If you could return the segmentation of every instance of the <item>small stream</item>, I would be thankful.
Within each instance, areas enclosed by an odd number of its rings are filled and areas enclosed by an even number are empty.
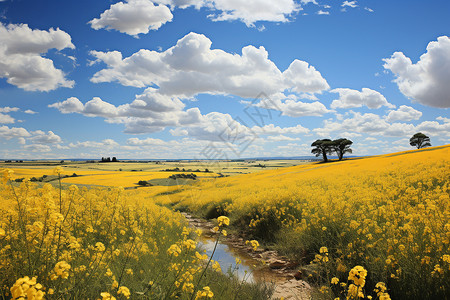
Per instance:
[[[240,280],[244,280],[248,282],[278,282],[286,278],[281,278],[279,274],[273,272],[268,265],[264,264],[261,259],[257,259],[251,256],[248,251],[248,247],[239,247],[229,239],[221,236],[212,259],[219,262],[223,273],[227,273],[230,269]],[[213,251],[217,236],[211,232],[212,225],[202,220],[196,219],[186,216],[190,222],[190,226],[202,229],[203,234],[200,238],[199,247],[206,250],[206,254],[210,257]],[[236,260],[240,260],[240,264],[236,264]]]
[[[226,238],[221,236],[212,259],[219,262],[222,272],[226,273],[229,270],[242,281],[251,282],[258,282],[275,283],[275,290],[271,299],[302,300],[311,299],[310,294],[311,287],[304,281],[294,275],[297,265],[277,256],[275,251],[262,250],[254,251],[250,249],[245,244],[242,238],[229,236]],[[210,222],[195,218],[183,212],[191,227],[201,229],[203,233],[199,242],[199,246],[206,251],[209,258],[213,251],[216,241],[217,235],[210,230],[215,226]],[[240,260],[240,264],[236,265],[236,260]]]
[[[230,269],[240,280],[244,280],[247,282],[276,282],[281,280],[270,270],[268,266],[250,256],[246,251],[234,247],[225,241],[223,242],[219,241],[212,260],[218,261],[222,269],[222,272],[226,273]],[[210,257],[212,253],[216,241],[214,237],[202,236],[199,245],[202,248],[206,250],[206,254]],[[240,264],[236,265],[236,260],[240,260]]]

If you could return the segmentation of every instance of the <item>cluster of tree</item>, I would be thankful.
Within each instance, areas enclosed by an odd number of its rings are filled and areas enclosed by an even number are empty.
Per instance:
[[[140,180],[138,183],[138,185],[143,186],[154,186],[149,182],[144,180]]]
[[[352,149],[350,147],[353,143],[352,141],[344,138],[334,140],[326,139],[321,139],[317,140],[310,145],[314,148],[310,151],[317,156],[322,156],[324,162],[328,162],[328,155],[335,153],[338,157],[339,160],[342,160],[345,153],[352,153]]]
[[[191,174],[187,174],[181,173],[183,174],[174,174],[169,176],[170,179],[178,179],[176,178],[191,179],[195,180],[197,179],[197,175],[192,173]]]
[[[206,168],[204,169],[206,170],[202,171],[199,169],[194,170],[190,169],[186,169],[184,168],[180,169],[179,167],[176,167],[172,169],[168,169],[162,170],[160,171],[169,172],[202,172],[209,173],[213,172]]]
[[[352,149],[350,147],[353,143],[352,141],[344,138],[334,140],[326,139],[321,139],[317,140],[310,145],[314,148],[310,151],[317,156],[322,156],[324,162],[328,162],[328,155],[335,153],[338,157],[339,160],[342,160],[345,153],[352,153]],[[410,139],[410,145],[419,149],[431,146],[430,139],[428,136],[420,132],[413,135]]]
[[[118,161],[116,157],[112,157],[112,159],[109,157],[102,157],[100,162],[118,162]]]

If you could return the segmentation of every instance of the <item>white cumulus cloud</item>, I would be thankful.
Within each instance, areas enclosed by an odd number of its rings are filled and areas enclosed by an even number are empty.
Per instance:
[[[163,4],[155,5],[151,0],[129,0],[125,2],[119,2],[110,6],[110,8],[102,13],[99,18],[95,18],[89,22],[92,28],[97,30],[103,28],[112,29],[131,35],[136,36],[139,34],[146,34],[151,30],[157,30],[164,24],[172,20],[173,16],[169,8]]]
[[[185,105],[178,98],[160,94],[158,91],[152,88],[148,88],[142,94],[136,95],[135,100],[130,103],[117,106],[105,101],[97,96],[83,104],[77,97],[71,97],[61,102],[57,102],[49,105],[49,107],[56,108],[63,114],[78,113],[90,117],[100,117],[105,118],[107,122],[125,124],[125,132],[135,134],[155,132],[160,131],[169,126],[181,126],[198,123],[201,117],[200,111],[196,108],[192,108],[184,110]]]
[[[1,113],[0,114],[0,123],[6,124],[10,124],[15,123],[15,119],[9,115]]]
[[[441,36],[435,41],[430,42],[427,47],[427,52],[420,57],[419,61],[415,64],[401,52],[395,52],[390,58],[384,59],[384,68],[392,71],[396,76],[395,80],[401,92],[406,96],[424,105],[441,108],[450,108],[450,39],[448,36]]]
[[[382,94],[374,90],[367,88],[362,88],[362,92],[346,88],[338,88],[330,91],[339,94],[339,99],[333,101],[330,107],[334,109],[339,108],[353,108],[365,106],[372,109],[377,109],[382,106],[386,106],[392,108],[396,106],[390,104]]]
[[[377,114],[367,113],[362,114],[358,112],[351,111],[352,116],[348,118],[339,121],[325,120],[323,127],[313,129],[314,132],[323,137],[329,137],[334,132],[342,132],[366,134],[372,135],[397,136],[409,136],[413,134],[416,129],[414,125],[406,123],[389,123]]]
[[[248,26],[252,26],[255,22],[260,21],[283,22],[287,22],[290,16],[300,10],[300,5],[293,0],[279,0],[275,1],[271,0],[255,0],[251,1],[241,0],[236,0],[232,1],[228,0],[211,0],[211,6],[216,10],[221,12],[218,14],[213,14],[210,18],[214,21],[220,21],[239,20],[243,22]]]
[[[32,132],[32,137],[28,139],[35,144],[57,144],[62,142],[62,139],[52,131],[48,131],[46,134],[43,130],[40,130]]]
[[[212,41],[202,34],[190,33],[178,41],[176,45],[163,52],[158,52],[143,49],[124,59],[119,51],[106,52],[92,51],[91,54],[108,66],[93,75],[91,81],[95,83],[116,81],[126,86],[143,87],[157,85],[161,94],[183,97],[190,97],[200,93],[237,95],[246,98],[252,98],[262,92],[270,95],[289,89],[298,92],[319,93],[329,88],[326,81],[314,67],[305,62],[296,60],[283,73],[268,57],[268,52],[262,47],[247,46],[243,48],[241,55],[229,53],[219,49],[211,49]]]
[[[422,116],[422,112],[419,111],[409,106],[403,105],[402,105],[396,110],[394,110],[390,112],[386,118],[387,122],[400,121],[406,121],[417,120]]]
[[[62,50],[66,48],[75,48],[71,41],[70,35],[59,29],[52,28],[47,31],[30,29],[27,24],[10,24],[6,26],[0,22],[0,78],[6,78],[8,83],[28,91],[48,91],[53,90],[59,87],[73,87],[74,82],[65,78],[65,74],[60,70],[55,68],[53,61],[42,56],[50,49]]]
[[[254,0],[250,1],[242,0],[164,0],[154,0],[155,3],[159,3],[167,5],[173,9],[177,7],[185,9],[192,6],[198,9],[204,7],[211,11],[209,18],[213,21],[241,21],[249,27],[254,27],[254,23],[259,21],[278,22],[288,22],[301,8],[300,4],[295,0],[279,0],[275,1],[271,0]],[[315,0],[302,0],[302,5],[310,2],[317,4]]]

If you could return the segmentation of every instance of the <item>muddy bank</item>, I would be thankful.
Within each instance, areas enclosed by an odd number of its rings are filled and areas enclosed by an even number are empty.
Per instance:
[[[230,234],[226,237],[221,236],[219,251],[216,250],[213,259],[222,262],[228,262],[225,267],[235,268],[235,259],[239,259],[242,263],[238,274],[241,278],[245,277],[247,281],[262,282],[266,282],[275,284],[275,291],[272,299],[278,299],[284,296],[284,299],[296,300],[311,299],[310,295],[311,287],[306,281],[302,280],[302,273],[299,269],[299,264],[295,262],[290,261],[285,257],[279,255],[276,251],[258,248],[256,251],[251,247],[245,244],[245,240],[241,237]],[[196,218],[186,213],[183,213],[191,227],[197,228],[203,230],[203,239],[202,243],[207,248],[214,244],[216,235],[212,229],[215,225],[212,223],[202,219]]]

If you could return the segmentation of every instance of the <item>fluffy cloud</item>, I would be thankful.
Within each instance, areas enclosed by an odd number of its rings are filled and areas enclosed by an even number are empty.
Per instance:
[[[164,24],[172,20],[173,16],[169,8],[162,4],[158,5],[154,5],[152,1],[148,0],[129,0],[126,2],[119,2],[110,6],[110,8],[101,14],[99,18],[95,18],[89,22],[92,28],[97,30],[103,28],[110,29],[114,29],[127,34],[136,36],[139,34],[145,34],[149,32],[149,30],[157,30]]]
[[[280,104],[282,114],[288,116],[292,117],[313,116],[321,116],[326,113],[330,112],[322,103],[315,101],[317,102],[308,103],[295,100],[286,100],[285,102]]]
[[[40,153],[45,152],[49,152],[51,151],[51,147],[47,145],[37,144],[30,144],[28,145],[24,145],[23,148],[28,151],[34,152],[38,152]]]
[[[120,123],[125,124],[125,132],[135,134],[156,132],[160,131],[169,126],[180,126],[187,125],[199,122],[201,117],[200,111],[196,108],[192,108],[187,110],[183,110],[185,105],[177,98],[162,95],[156,90],[152,88],[147,88],[143,94],[137,95],[133,102],[117,106],[102,100],[101,98],[95,97],[84,104],[80,100],[75,97],[71,97],[64,101],[51,104],[49,107],[56,108],[63,114],[78,113],[90,117],[100,117],[105,118],[108,123]]]
[[[32,143],[37,144],[57,144],[62,142],[61,138],[57,135],[51,131],[49,131],[46,133],[43,131],[40,130],[32,132],[33,136],[29,139]]]
[[[23,138],[31,136],[31,134],[24,128],[18,127],[14,127],[10,128],[7,126],[0,126],[0,138],[8,140],[14,138]]]
[[[313,129],[319,136],[326,137],[331,136],[331,133],[336,132],[363,133],[373,135],[396,136],[409,136],[413,134],[416,129],[414,125],[405,123],[389,123],[377,114],[368,113],[362,114],[358,112],[350,112],[354,116],[336,122],[331,120],[325,120],[322,128]]]
[[[127,144],[131,146],[150,146],[161,145],[165,145],[169,142],[164,141],[160,139],[148,138],[146,139],[130,138],[127,140]]]
[[[384,59],[385,63],[384,68],[392,71],[396,76],[395,81],[403,94],[424,105],[442,108],[450,108],[450,87],[449,83],[450,79],[450,38],[446,36],[441,36],[435,41],[430,42],[427,47],[427,52],[421,56],[419,61],[413,64],[410,58],[406,57],[402,52],[395,52],[390,58]]]
[[[119,51],[105,52],[91,51],[91,53],[97,60],[105,63],[108,68],[98,71],[90,80],[95,83],[116,81],[126,86],[142,87],[156,85],[160,87],[159,92],[163,94],[184,97],[190,97],[200,93],[219,94],[230,94],[248,98],[252,98],[263,92],[269,95],[291,89],[296,92],[319,93],[329,88],[327,82],[315,68],[302,61],[296,60],[282,73],[268,57],[268,52],[262,47],[247,46],[242,49],[242,55],[228,53],[219,49],[211,49],[212,41],[203,35],[194,33],[189,33],[177,42],[175,46],[163,52],[158,52],[143,49],[124,59]]]
[[[386,118],[387,122],[400,121],[406,121],[417,120],[422,116],[422,112],[419,111],[409,106],[403,105],[402,105],[396,110],[394,110],[390,112]]]
[[[279,0],[275,1],[269,0],[254,0],[250,1],[242,0],[166,0],[155,0],[154,2],[168,5],[172,8],[178,7],[185,8],[192,6],[198,9],[205,7],[213,12],[208,17],[214,21],[231,21],[238,20],[244,22],[248,27],[253,27],[255,22],[261,21],[280,22],[288,22],[292,16],[302,9],[296,0]],[[302,4],[310,2],[316,3],[314,0],[306,1],[301,0]]]
[[[288,17],[300,10],[300,6],[293,0],[279,0],[275,1],[271,0],[257,0],[253,1],[239,0],[234,1],[224,0],[212,0],[212,6],[216,10],[222,11],[217,15],[212,15],[211,17],[213,21],[220,21],[239,20],[243,22],[248,26],[252,26],[255,22],[260,21],[282,22],[286,22],[290,19]]]
[[[7,124],[11,124],[15,122],[15,119],[12,117],[6,114],[4,114],[0,113],[0,123]]]
[[[261,109],[271,110],[275,110],[280,111],[282,115],[293,117],[312,116],[321,116],[332,111],[327,109],[323,104],[317,101],[313,102],[304,102],[297,100],[301,97],[306,95],[300,95],[300,97],[293,94],[287,96],[282,93],[278,93],[269,97],[265,97],[257,101],[249,102],[251,101],[243,101],[241,102],[250,106],[255,106]]]
[[[329,85],[326,81],[317,70],[306,62],[298,60],[294,60],[290,65],[287,70],[283,72],[285,80],[286,85],[291,88],[292,91],[299,93],[313,93],[329,89]]]
[[[72,87],[74,82],[66,79],[64,73],[60,70],[55,68],[52,60],[42,57],[49,49],[53,49],[61,50],[67,48],[76,48],[71,42],[71,36],[62,30],[52,28],[48,31],[36,30],[31,29],[25,24],[18,25],[12,24],[6,26],[0,23],[0,78],[6,78],[7,82],[20,88],[29,91],[48,91],[53,90],[59,87]]]
[[[49,105],[49,107],[57,108],[60,112],[65,114],[70,113],[81,113],[84,109],[84,105],[75,97],[71,97],[66,100],[62,102],[59,102]]]
[[[416,130],[423,133],[428,134],[431,136],[445,136],[450,137],[450,119],[448,118],[438,117],[437,120],[439,121],[425,121],[417,125]],[[440,121],[442,122],[437,122]]]
[[[268,139],[270,141],[276,142],[283,141],[295,141],[302,140],[299,138],[294,138],[282,135],[277,135],[279,136],[269,136]]]
[[[241,21],[249,27],[255,27],[255,23],[260,21],[277,22],[289,22],[292,16],[302,9],[299,3],[295,0],[280,0],[276,1],[268,0],[255,0],[251,1],[239,0],[230,1],[225,0],[127,0],[125,2],[121,2],[111,5],[110,8],[102,13],[99,18],[94,19],[89,22],[94,29],[104,28],[117,30],[124,33],[132,35],[145,34],[152,30],[156,30],[166,23],[171,21],[173,16],[167,5],[172,9],[179,8],[184,9],[190,7],[194,7],[197,9],[205,8],[212,12],[208,17],[213,21]],[[306,4],[310,2],[317,4],[316,1],[305,1],[301,0],[301,4]],[[152,4],[157,2],[159,5]]]
[[[24,113],[29,114],[36,114],[38,113],[32,110],[28,109],[24,111]]]
[[[110,150],[111,149],[116,148],[120,145],[117,142],[111,139],[105,139],[100,142],[92,141],[88,141],[72,143],[69,144],[69,148],[89,148],[102,149],[106,149]]]
[[[170,131],[173,136],[187,136],[201,140],[206,140],[211,141],[222,142],[230,144],[241,143],[257,138],[257,134],[251,131],[251,129],[232,118],[229,114],[224,114],[217,112],[212,112],[205,115],[202,115],[200,120],[197,124],[193,124],[184,128],[177,128]]]
[[[346,88],[338,88],[330,91],[334,93],[339,93],[339,99],[333,101],[330,107],[334,109],[339,108],[353,108],[365,106],[372,109],[376,109],[382,106],[392,107],[391,108],[395,107],[394,105],[390,104],[382,94],[378,92],[368,88],[362,88],[361,92],[354,90]]]
[[[317,10],[317,14],[320,15],[330,15],[330,12],[328,11],[319,10],[318,12]]]
[[[19,111],[19,108],[15,107],[0,107],[0,113],[4,113],[15,112]]]
[[[292,127],[286,127],[282,128],[273,124],[267,124],[269,125],[261,126],[255,126],[251,128],[252,131],[259,135],[273,135],[292,134],[305,134],[309,133],[309,129],[299,125]]]

